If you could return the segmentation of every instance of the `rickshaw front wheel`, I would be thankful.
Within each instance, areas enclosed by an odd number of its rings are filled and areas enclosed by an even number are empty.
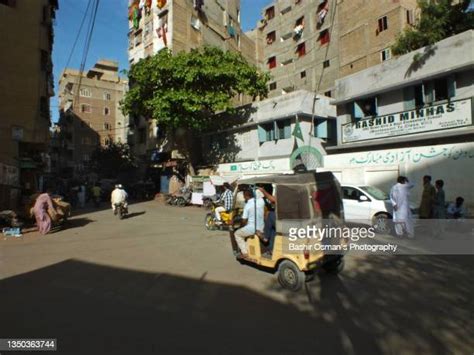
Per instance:
[[[300,271],[296,264],[289,260],[284,260],[280,265],[278,271],[278,280],[281,286],[286,289],[293,291],[297,291],[301,289],[305,281],[306,277],[304,272]]]
[[[214,217],[211,213],[207,213],[205,219],[205,225],[207,230],[215,230],[216,226],[215,224]]]

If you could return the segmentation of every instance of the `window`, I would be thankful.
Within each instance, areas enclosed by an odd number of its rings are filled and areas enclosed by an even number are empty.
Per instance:
[[[355,200],[359,200],[360,196],[365,195],[357,189],[350,187],[345,187],[347,186],[343,187],[342,186],[343,195],[343,199]]]
[[[301,4],[302,2],[302,0],[295,0],[295,5]]]
[[[372,98],[363,99],[355,101],[352,106],[352,117],[356,120],[366,117],[373,117],[377,116],[377,101],[376,97],[372,97]]]
[[[261,143],[275,140],[275,135],[274,122],[270,122],[272,123],[263,124],[258,126],[258,130],[259,142]]]
[[[329,60],[325,60],[323,63],[323,68],[326,68],[330,66],[330,61]]]
[[[306,53],[305,43],[304,42],[299,44],[298,43],[297,49],[298,57],[301,57],[305,55]]]
[[[321,119],[315,119],[314,122],[314,136],[323,139],[327,140],[331,140],[337,131],[337,123],[335,120]]]
[[[304,26],[304,16],[303,16],[298,19],[297,20],[295,24],[295,27],[300,26]]]
[[[81,104],[81,112],[84,113],[91,113],[91,106],[87,104]]]
[[[266,41],[268,45],[270,45],[275,41],[276,37],[276,33],[277,32],[273,31],[269,33],[268,33],[266,37]]]
[[[323,94],[328,97],[333,97],[331,96],[332,94],[330,90],[328,91],[327,91]]]
[[[258,126],[258,135],[260,143],[282,139],[286,139],[291,138],[291,119],[281,120],[262,124]]]
[[[275,90],[276,90],[277,86],[277,83],[275,82],[269,84],[269,89],[270,91]]]
[[[381,51],[381,60],[382,62],[387,60],[391,59],[391,49],[389,48],[387,48]]]
[[[301,71],[300,73],[300,77],[301,79],[306,78],[306,71]]]
[[[291,122],[290,118],[285,120],[280,120],[276,122],[276,139],[286,139],[291,138]]]
[[[319,33],[319,37],[320,45],[322,45],[326,44],[330,42],[330,34],[328,29],[324,30]]]
[[[110,113],[110,111],[108,107],[104,107],[104,112],[103,110],[104,115],[109,115]]]
[[[413,10],[406,10],[406,18],[407,24],[412,25],[414,25],[415,21],[414,18],[414,14]]]
[[[268,20],[273,19],[275,16],[275,9],[273,5],[272,7],[271,7],[267,9],[266,8],[265,15],[265,19]]]
[[[385,16],[378,19],[378,33],[382,32],[383,31],[388,29],[388,21],[387,16]]]
[[[111,99],[111,94],[108,92],[104,92],[104,96],[103,94],[104,100],[110,101]]]
[[[276,57],[274,56],[269,58],[267,64],[268,62],[268,68],[271,69],[275,68],[277,63],[276,61]]]
[[[111,125],[109,123],[105,122],[104,125],[104,129],[107,130],[111,130]]]
[[[89,97],[93,96],[91,94],[91,90],[88,88],[81,88],[80,91],[80,96],[83,97]]]
[[[410,110],[421,107],[425,104],[424,103],[423,87],[420,83],[420,85],[413,86],[405,88],[403,92],[404,100],[404,109],[406,110]]]

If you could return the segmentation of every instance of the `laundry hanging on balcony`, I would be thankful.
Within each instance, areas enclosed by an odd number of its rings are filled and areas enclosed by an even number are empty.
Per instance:
[[[324,22],[326,16],[327,16],[329,9],[329,1],[324,1],[326,2],[321,3],[319,8],[318,9],[318,25],[321,26]]]
[[[198,11],[202,11],[202,8],[204,4],[204,0],[193,0],[193,5],[194,9]]]

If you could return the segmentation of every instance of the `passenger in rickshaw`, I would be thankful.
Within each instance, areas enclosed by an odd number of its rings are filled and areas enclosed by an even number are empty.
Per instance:
[[[276,198],[269,192],[267,190],[271,190],[273,186],[270,185],[266,186],[257,188],[262,194],[264,198],[266,210],[264,225],[264,238],[263,242],[269,246],[267,251],[271,253],[273,250],[274,239],[276,235],[276,213],[275,215]]]
[[[243,212],[241,225],[243,226],[235,232],[235,239],[241,252],[240,257],[244,258],[248,257],[248,252],[245,239],[256,234],[256,231],[262,231],[264,228],[264,201],[260,198],[255,199],[251,190],[245,189],[243,193],[246,203]]]

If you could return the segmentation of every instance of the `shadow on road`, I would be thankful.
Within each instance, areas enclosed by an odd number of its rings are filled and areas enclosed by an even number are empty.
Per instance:
[[[474,342],[471,336],[473,323],[472,317],[473,303],[472,299],[474,278],[472,273],[474,262],[471,256],[369,256],[363,259],[357,259],[355,267],[344,270],[340,277],[320,273],[314,282],[307,284],[306,293],[293,293],[279,289],[285,295],[288,303],[296,306],[308,302],[312,305],[311,313],[317,318],[317,322],[323,321],[330,324],[331,328],[338,330],[339,341],[344,347],[344,352],[354,354],[405,353],[431,354],[468,353],[474,346]]]
[[[139,212],[135,212],[127,214],[125,217],[127,219],[135,217],[142,215],[143,215],[147,212],[146,211],[143,211]]]
[[[280,303],[248,289],[240,287],[205,281],[206,273],[198,280],[164,274],[146,273],[96,265],[73,260],[69,260],[52,266],[0,281],[0,313],[2,317],[0,324],[0,333],[3,338],[16,337],[57,338],[59,353],[77,354],[98,353],[128,354],[201,353],[242,354],[247,353],[314,353],[314,349],[319,349],[318,353],[338,352],[342,350],[337,340],[340,332],[331,323],[315,319],[291,305]]]

